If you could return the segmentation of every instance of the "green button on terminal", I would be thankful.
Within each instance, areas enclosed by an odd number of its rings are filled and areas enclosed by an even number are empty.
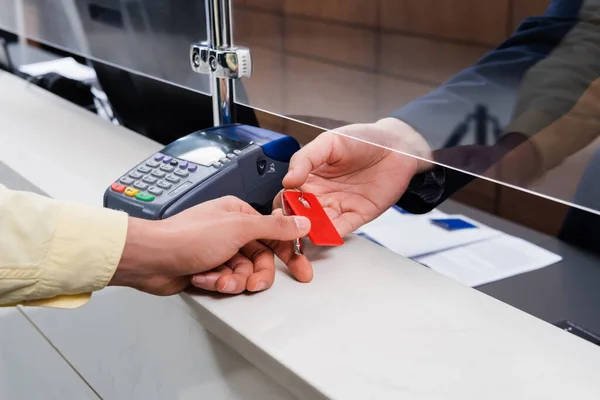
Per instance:
[[[141,193],[141,192],[137,194],[135,196],[138,200],[146,202],[150,202],[154,200],[156,198],[153,196],[145,193]]]

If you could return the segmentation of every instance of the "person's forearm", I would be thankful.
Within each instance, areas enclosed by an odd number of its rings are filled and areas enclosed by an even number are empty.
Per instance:
[[[595,4],[585,3],[581,9],[580,21],[569,33],[551,55],[531,69],[524,80],[520,91],[515,113],[515,120],[505,129],[509,132],[519,132],[528,136],[539,151],[542,161],[542,173],[555,167],[567,157],[575,153],[595,140],[600,132],[600,109],[597,104],[600,96],[600,24],[598,20],[600,12]]]
[[[524,164],[519,172],[509,168],[521,166],[504,164],[505,179],[525,181],[538,174],[541,163],[538,149],[533,147],[531,142],[512,143],[515,136],[510,129],[493,151],[494,155],[476,167],[464,165],[465,160],[460,160],[455,157],[449,160],[444,157],[444,146],[453,130],[470,115],[478,104],[488,106],[490,112],[504,126],[510,122],[517,99],[517,91],[523,77],[528,70],[549,55],[554,50],[577,23],[580,3],[553,1],[543,17],[527,19],[509,39],[485,56],[472,67],[461,72],[429,94],[415,100],[408,105],[392,113],[392,117],[402,120],[424,136],[434,150],[433,161],[472,173],[484,173],[499,160],[497,156],[510,154]],[[451,168],[435,167],[438,173],[434,175],[431,171],[425,172],[415,178],[411,189],[398,202],[399,206],[416,213],[428,212],[473,180],[474,176]],[[520,157],[532,153],[531,159]]]
[[[130,217],[129,220],[126,239],[123,251],[114,275],[108,284],[110,286],[123,286],[137,288],[143,286],[143,282],[157,270],[162,266],[169,263],[164,259],[167,253],[166,249],[168,238],[161,233],[160,223],[156,221],[149,221]]]
[[[491,115],[499,120],[501,127],[508,125],[511,120],[516,103],[518,90],[525,73],[532,67],[545,58],[559,45],[565,36],[577,24],[577,12],[572,6],[567,10],[554,10],[551,6],[545,16],[526,19],[509,39],[484,56],[474,65],[458,73],[432,92],[413,101],[389,115],[407,123],[423,135],[435,151],[444,146],[455,128],[465,121],[477,106],[485,106]]]

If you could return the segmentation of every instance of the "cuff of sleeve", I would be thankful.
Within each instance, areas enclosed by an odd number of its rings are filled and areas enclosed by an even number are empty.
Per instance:
[[[105,287],[113,276],[120,260],[125,245],[128,223],[128,218],[126,214],[112,210],[91,207],[78,204],[63,204],[59,206],[57,222],[57,227],[52,237],[49,250],[44,261],[45,268],[43,278],[40,283],[40,288],[42,292],[38,298],[47,298],[58,295],[81,295],[76,298],[86,302],[85,294],[99,290]],[[63,301],[64,297],[55,297],[49,301],[60,305]]]
[[[556,120],[539,111],[529,111],[524,114],[508,127],[507,132],[519,132],[529,137],[529,141],[534,147],[538,155],[540,168],[539,175],[561,164],[565,158],[577,152],[597,138],[598,124],[595,118],[590,118],[587,112],[572,111]]]
[[[15,306],[20,305],[26,307],[42,307],[64,309],[73,309],[78,308],[84,305],[88,302],[91,297],[91,293],[82,293],[82,294],[59,296],[54,297],[54,298],[38,300],[25,301],[21,303],[7,306]]]
[[[415,214],[424,214],[429,212],[439,204],[443,197],[445,192],[446,173],[444,168],[439,168],[437,166],[435,170],[416,175],[411,181],[406,191],[400,200],[396,204],[410,213]]]
[[[549,115],[541,111],[535,110],[529,110],[524,112],[508,125],[504,131],[509,132],[520,133],[530,138],[541,131],[557,119],[553,118]]]
[[[527,137],[536,150],[540,161],[540,173],[548,168],[553,163],[551,155],[553,151],[552,147],[555,143],[548,143],[548,135],[544,134],[548,127],[551,126],[554,120],[549,115],[537,110],[531,110],[525,112],[509,125],[504,131],[508,133],[518,133]]]
[[[433,205],[437,204],[442,197],[444,192],[446,176],[444,168],[437,167],[432,170],[415,176],[411,181],[407,189],[407,192],[411,193],[421,198],[425,203]]]

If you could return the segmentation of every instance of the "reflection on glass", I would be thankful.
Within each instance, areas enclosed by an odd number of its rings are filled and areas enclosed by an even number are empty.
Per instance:
[[[168,0],[22,0],[24,11],[24,29],[27,37],[81,55],[142,74],[153,78],[162,80],[210,95],[210,82],[208,76],[199,75],[192,72],[189,63],[189,47],[191,43],[206,40],[207,30],[205,7],[204,1]]]
[[[304,122],[451,167],[443,169],[420,161],[417,177],[439,189],[438,196],[427,192],[428,199],[438,203],[472,180],[454,172],[454,168],[527,189],[564,201],[577,201],[579,206],[600,211],[600,207],[573,198],[598,146],[597,136],[600,126],[596,81],[600,73],[600,12],[595,0],[484,1],[456,0],[441,2],[418,0],[344,1],[234,0],[235,42],[253,50],[254,75],[246,84],[250,106]]]
[[[17,17],[16,0],[0,0],[0,28],[7,31],[14,32],[17,30]]]

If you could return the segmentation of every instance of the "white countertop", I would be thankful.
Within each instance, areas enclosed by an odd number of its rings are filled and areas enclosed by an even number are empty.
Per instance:
[[[262,294],[220,298],[207,296],[173,296],[172,301],[298,398],[369,399],[458,399],[555,398],[600,399],[600,348],[388,251],[358,237],[350,237],[343,247],[327,250],[309,249],[315,269],[315,279],[309,284],[296,283],[281,266],[274,286]],[[125,129],[113,126],[87,111],[78,108],[16,78],[0,73],[0,159],[51,196],[59,199],[79,201],[101,206],[103,192],[117,176],[162,146]]]

